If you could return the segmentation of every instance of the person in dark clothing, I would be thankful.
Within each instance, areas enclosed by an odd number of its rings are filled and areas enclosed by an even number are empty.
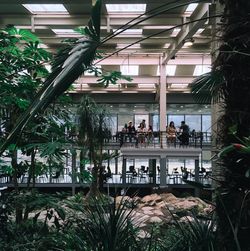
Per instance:
[[[129,142],[132,142],[132,139],[135,139],[137,143],[136,135],[136,131],[134,125],[133,126],[132,121],[129,121],[128,124],[127,131],[129,139]]]
[[[131,134],[135,134],[136,131],[134,125],[133,126],[132,121],[129,121],[128,123],[127,132]]]
[[[182,121],[181,123],[180,130],[180,134],[178,138],[180,141],[180,145],[188,145],[189,143],[189,126],[185,124],[185,121]]]

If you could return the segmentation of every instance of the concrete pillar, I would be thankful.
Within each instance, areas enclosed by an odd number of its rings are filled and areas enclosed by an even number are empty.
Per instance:
[[[116,157],[115,160],[115,174],[118,174],[118,157]],[[115,150],[116,154],[118,154],[118,150]]]
[[[126,160],[127,159],[123,158],[122,171],[122,184],[125,185],[126,183]]]
[[[155,187],[156,183],[156,159],[149,159],[149,175],[150,175],[149,179],[151,182],[149,183],[153,183]]]
[[[160,122],[160,140],[161,148],[165,148],[166,146],[166,83],[166,64],[164,63],[162,63],[162,59],[161,58],[160,69],[160,85],[159,102],[160,114],[159,118]]]
[[[161,157],[160,162],[160,186],[162,187],[166,187],[166,171],[167,173],[166,164],[166,157]]]
[[[199,159],[195,159],[195,182],[199,182]],[[200,196],[200,189],[195,187],[195,196],[198,197]]]
[[[72,195],[75,195],[75,191],[76,175],[76,159],[77,153],[75,149],[72,151],[72,157],[71,155],[72,159],[72,165],[71,163],[72,169]]]

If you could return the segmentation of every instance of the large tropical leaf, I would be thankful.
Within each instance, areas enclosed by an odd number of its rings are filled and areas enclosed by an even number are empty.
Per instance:
[[[39,112],[46,108],[46,107],[67,89],[84,71],[92,62],[94,58],[97,46],[99,45],[100,27],[97,26],[100,25],[101,5],[101,0],[97,0],[95,5],[93,8],[92,15],[88,25],[86,28],[86,32],[88,35],[76,41],[73,45],[69,45],[62,51],[58,54],[52,67],[52,72],[49,76],[45,82],[43,87],[38,94],[34,101],[22,116],[18,119],[17,124],[4,143],[0,148],[0,154],[2,154],[8,146],[10,144],[15,141],[16,136],[19,135],[28,122]]]
[[[10,25],[6,29],[10,36],[14,37],[18,40],[20,39],[28,42],[32,42],[39,41],[38,37],[29,31],[28,30],[20,29],[19,29],[15,27]]]
[[[211,101],[215,102],[215,103],[222,97],[221,88],[224,81],[222,73],[218,70],[214,70],[214,71],[209,72],[202,75],[198,77],[192,82],[191,87],[191,94],[192,92],[194,98],[197,103],[211,103]]]

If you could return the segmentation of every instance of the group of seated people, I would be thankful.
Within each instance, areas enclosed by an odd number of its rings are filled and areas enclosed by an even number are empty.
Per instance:
[[[130,142],[134,141],[136,143],[136,147],[139,144],[152,143],[154,138],[154,133],[151,124],[147,129],[146,126],[145,120],[142,120],[142,121],[136,129],[132,122],[133,121],[129,121],[127,125],[127,122],[120,133],[119,137],[121,144],[121,145],[125,142]],[[166,128],[166,132],[167,144],[171,145],[172,144],[176,144],[178,138],[179,144],[185,146],[189,145],[189,140],[192,135],[192,132],[195,136],[196,134],[194,129],[190,134],[189,126],[184,122],[186,121],[182,121],[180,126],[175,128],[175,124],[172,120]]]
[[[173,121],[172,121],[168,124],[170,125],[166,127],[166,131],[167,143],[169,144],[173,143],[174,145],[176,142],[177,137],[180,142],[180,145],[188,145],[189,143],[189,127],[186,123],[185,125],[185,121],[183,121],[181,122],[181,126],[178,128],[176,128]]]
[[[128,139],[131,143],[133,139],[136,143],[136,147],[138,144],[152,143],[153,141],[153,129],[151,125],[147,128],[146,127],[145,119],[144,121],[143,119],[136,130],[135,127],[132,122],[133,121],[129,121],[128,124],[125,124],[122,130],[122,134],[120,138],[120,139],[122,143],[125,141],[125,143]]]

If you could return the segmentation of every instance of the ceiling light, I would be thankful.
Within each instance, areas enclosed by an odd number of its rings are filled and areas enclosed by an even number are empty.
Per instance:
[[[188,86],[188,84],[171,84],[171,88],[177,89],[181,89],[189,87]]]
[[[143,30],[141,29],[131,29],[123,30],[117,29],[113,29],[113,32],[115,33],[122,32],[119,34],[120,35],[118,36],[127,34],[134,35],[141,35]]]
[[[59,13],[57,12],[64,13],[68,13],[68,12],[64,6],[63,4],[24,4],[22,5],[32,13]]]
[[[199,35],[206,29],[203,28],[199,28],[201,29],[198,29],[196,33],[194,34]]]
[[[72,29],[51,29],[54,33],[58,35],[67,34],[67,35],[72,34],[79,34],[79,33]]]
[[[146,8],[146,4],[106,4],[106,6],[107,12],[111,13],[114,12],[112,13],[128,12],[132,13],[136,12],[137,13],[141,13],[145,12]]]
[[[48,45],[40,43],[39,45],[38,43],[38,48],[48,49],[50,47]]]
[[[137,49],[141,48],[140,44],[135,44],[130,46],[126,49]],[[117,44],[116,48],[119,49],[125,48],[125,47],[129,45],[130,44]]]
[[[163,47],[164,48],[169,48],[170,44],[171,43],[165,43]]]
[[[186,47],[191,46],[192,46],[194,42],[194,39],[193,38],[190,38],[186,39],[182,42],[184,42],[184,46],[188,46]]]

